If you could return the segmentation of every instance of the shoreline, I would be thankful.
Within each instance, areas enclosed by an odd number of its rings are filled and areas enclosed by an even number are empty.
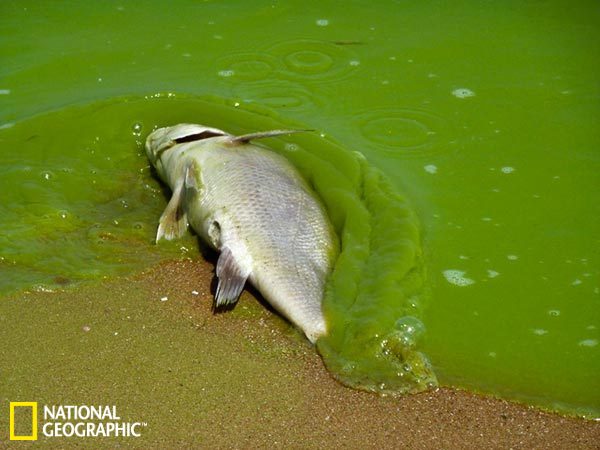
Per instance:
[[[11,360],[25,347],[34,357],[30,359],[21,353],[22,361],[9,372],[10,386],[2,401],[35,397],[51,403],[87,404],[93,399],[104,399],[105,404],[116,404],[123,417],[149,423],[141,438],[124,440],[106,438],[93,444],[131,448],[199,446],[224,448],[291,446],[306,448],[576,448],[600,448],[600,422],[556,414],[504,400],[447,387],[403,397],[384,397],[343,386],[328,373],[318,353],[297,331],[257,301],[247,289],[233,310],[216,314],[211,312],[213,265],[203,260],[171,260],[131,276],[96,282],[58,292],[8,295],[0,316],[29,313],[27,326],[6,336],[10,349],[0,350],[3,360]],[[47,445],[79,446],[83,440],[47,440]],[[4,417],[0,417],[0,441],[7,435]]]

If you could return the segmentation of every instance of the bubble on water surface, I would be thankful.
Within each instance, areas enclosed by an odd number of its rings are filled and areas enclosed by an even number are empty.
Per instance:
[[[149,99],[168,98],[174,98],[178,96],[175,93],[171,92],[157,92],[157,93],[143,96],[145,99]]]
[[[571,285],[576,286],[582,284],[582,280],[578,279],[575,279],[571,284]]]
[[[548,315],[553,316],[560,316],[561,313],[560,310],[559,310],[551,309],[553,310],[548,310]]]
[[[453,95],[458,98],[466,98],[475,96],[475,92],[467,88],[459,88],[452,91],[452,95]]]
[[[225,78],[231,77],[236,73],[232,70],[220,70],[218,73],[218,75]]]
[[[358,66],[360,65],[360,61],[356,60],[352,60],[348,63],[352,66]]]
[[[316,25],[324,27],[329,25],[329,20],[327,19],[317,19],[316,21]]]
[[[406,316],[397,320],[395,324],[396,331],[395,335],[402,345],[408,347],[415,347],[425,333],[425,326],[420,320],[412,316]]]
[[[507,254],[507,259],[513,261],[517,260],[519,259],[518,255],[510,254],[508,256]]]
[[[137,137],[141,136],[142,130],[143,128],[141,123],[137,122],[132,125],[132,134]]]
[[[11,93],[10,89],[0,89],[0,95],[9,95]]]
[[[532,330],[533,334],[540,336],[547,334],[548,332],[547,330],[539,328]]]
[[[502,173],[508,174],[511,173],[515,171],[514,167],[506,166],[500,169]]]
[[[461,286],[462,287],[471,285],[475,283],[475,281],[465,276],[465,271],[458,270],[452,269],[446,270],[442,272],[444,276],[448,282],[457,286]]]
[[[13,122],[9,122],[0,125],[0,130],[11,128],[15,125]]]
[[[387,108],[376,110],[371,110],[356,116],[356,125],[362,136],[376,145],[380,150],[396,154],[418,156],[432,154],[453,149],[448,144],[449,137],[452,133],[450,125],[444,118],[426,110],[395,108]]]
[[[42,285],[41,284],[33,287],[34,292],[51,293],[55,292],[55,290],[47,287],[48,286]]]
[[[584,347],[594,347],[598,345],[598,340],[596,339],[586,339],[579,342],[578,345]]]
[[[44,171],[39,175],[45,180],[50,180],[54,178],[55,176],[53,172],[49,171]]]
[[[489,278],[494,278],[501,274],[500,273],[496,271],[492,270],[487,270],[487,273]]]
[[[434,164],[431,164],[424,166],[424,170],[429,173],[432,174],[436,174],[438,169],[437,166],[433,165]]]

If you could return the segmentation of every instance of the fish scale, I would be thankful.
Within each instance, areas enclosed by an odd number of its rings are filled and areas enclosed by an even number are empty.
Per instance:
[[[170,239],[180,236],[189,223],[208,243],[221,252],[217,266],[219,281],[216,297],[217,305],[236,301],[247,278],[273,306],[303,331],[313,343],[327,331],[321,307],[325,283],[337,254],[337,240],[323,207],[315,194],[288,160],[270,150],[250,143],[248,136],[235,137],[217,129],[185,124],[157,130],[148,137],[146,146],[149,158],[159,174],[172,188],[173,196],[161,218],[157,239],[164,237]],[[289,132],[276,131],[249,135],[252,138],[268,137]],[[183,211],[183,216],[177,216],[176,211]]]

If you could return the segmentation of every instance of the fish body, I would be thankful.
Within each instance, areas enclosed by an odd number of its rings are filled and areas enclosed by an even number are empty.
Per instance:
[[[248,279],[271,305],[303,331],[312,343],[327,332],[321,306],[325,284],[337,254],[337,240],[322,204],[292,164],[282,156],[265,148],[252,144],[249,140],[291,133],[279,130],[236,137],[219,129],[190,124],[181,124],[156,130],[147,137],[146,146],[148,157],[160,176],[170,187],[173,194],[160,220],[156,239],[173,239],[182,235],[189,225],[211,246],[220,252],[216,269],[218,284],[215,300],[217,306],[236,302]]]

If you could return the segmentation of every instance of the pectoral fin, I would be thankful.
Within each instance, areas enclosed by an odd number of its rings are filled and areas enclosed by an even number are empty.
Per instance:
[[[162,238],[169,240],[181,237],[185,232],[188,225],[186,213],[183,210],[184,188],[184,178],[175,186],[172,196],[159,220],[159,225],[156,237],[156,243]]]
[[[218,284],[215,298],[217,307],[235,303],[238,299],[244,286],[249,273],[241,268],[230,249],[227,247],[223,247],[216,266],[216,274],[218,278]]]
[[[200,173],[196,164],[192,162],[186,166],[185,173],[185,189],[192,189],[199,193],[201,186]]]

